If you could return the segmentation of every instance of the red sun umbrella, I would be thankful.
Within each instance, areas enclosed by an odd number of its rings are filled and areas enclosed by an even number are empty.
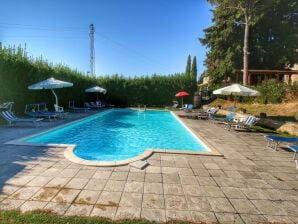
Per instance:
[[[190,94],[184,91],[182,91],[175,94],[176,97],[182,97],[182,108],[183,106],[183,97],[185,96],[189,96]]]

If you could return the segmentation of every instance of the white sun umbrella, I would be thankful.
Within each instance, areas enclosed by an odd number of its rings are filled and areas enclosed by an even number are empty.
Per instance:
[[[84,91],[86,92],[93,93],[97,93],[97,102],[98,100],[98,93],[101,93],[106,94],[107,90],[103,88],[98,86],[94,86],[94,87],[89,88]]]
[[[232,95],[236,97],[236,96],[260,96],[261,94],[257,91],[241,85],[239,84],[233,84],[228,86],[227,86],[220,89],[216,90],[213,91],[213,94],[218,95]],[[236,98],[235,99],[235,105],[236,103]]]
[[[224,87],[220,89],[216,90],[213,91],[213,94],[220,95],[226,95],[243,96],[258,96],[261,94],[258,91],[251,89],[247,87],[243,86],[239,84],[232,84],[232,85]]]
[[[73,85],[73,83],[63,81],[55,79],[52,77],[43,81],[33,84],[28,87],[28,89],[32,90],[36,90],[49,89],[51,90],[55,97],[56,103],[57,106],[58,104],[58,98],[54,90],[55,89],[57,89],[67,87],[72,87]]]

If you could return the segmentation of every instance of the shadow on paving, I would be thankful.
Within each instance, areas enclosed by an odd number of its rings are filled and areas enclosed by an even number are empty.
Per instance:
[[[97,113],[93,112],[91,113],[77,114],[70,114],[67,119],[52,121],[53,122],[46,121],[42,121],[38,127],[33,127],[32,124],[19,124],[15,126],[11,127],[4,125],[0,125],[0,190],[0,194],[3,193],[3,185],[10,185],[10,179],[20,177],[26,175],[26,171],[32,168],[31,164],[36,165],[38,160],[42,159],[43,163],[48,160],[45,158],[49,158],[52,156],[47,156],[50,152],[49,148],[45,147],[23,146],[9,145],[3,144],[12,140],[29,136],[60,125]],[[21,182],[21,178],[19,181]],[[20,185],[21,183],[17,184]]]
[[[11,145],[6,145],[6,146],[0,149],[1,160],[0,161],[0,193],[4,193],[2,191],[4,185],[9,184],[9,179],[18,177],[18,173],[22,172],[23,175],[28,167],[28,162],[32,161],[33,162],[46,155],[47,155],[48,148],[44,147],[17,146]]]

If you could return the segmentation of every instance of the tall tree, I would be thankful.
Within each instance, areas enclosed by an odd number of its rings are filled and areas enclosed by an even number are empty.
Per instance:
[[[197,69],[196,56],[194,56],[192,61],[191,72],[190,74],[192,90],[195,91],[196,91],[197,87]]]
[[[250,56],[250,67],[256,68],[275,68],[282,69],[287,61],[293,63],[297,61],[297,52],[293,51],[297,48],[297,41],[298,36],[297,23],[298,19],[297,17],[298,5],[295,0],[272,0],[268,1],[244,0],[235,1],[229,0],[215,1],[209,1],[213,4],[213,21],[214,25],[205,30],[205,37],[200,39],[201,43],[209,48],[205,62],[207,66],[207,73],[217,82],[227,75],[230,76],[235,68],[241,68],[243,65],[247,70],[248,66],[248,56]],[[242,7],[252,7],[247,15],[249,22],[245,22],[245,13],[238,9]],[[253,32],[249,32],[246,36],[242,25],[248,25]],[[250,44],[248,49],[248,41],[244,43],[243,39],[249,39]],[[244,5],[245,1],[254,5]],[[246,83],[246,78],[244,73],[244,83]],[[243,56],[241,63],[241,55],[246,52]],[[251,18],[249,15],[251,12]]]
[[[186,70],[185,72],[187,76],[189,76],[191,72],[191,55],[188,55],[187,61]]]
[[[238,14],[239,18],[243,17],[241,23],[245,25],[244,33],[243,48],[243,84],[246,85],[247,83],[248,72],[249,54],[249,45],[250,29],[253,21],[253,17],[260,5],[261,0],[210,0],[211,3],[219,5],[227,10],[234,11],[234,13]]]
[[[197,79],[197,69],[196,56],[194,56],[192,62],[191,71],[191,75],[192,79],[196,81]]]

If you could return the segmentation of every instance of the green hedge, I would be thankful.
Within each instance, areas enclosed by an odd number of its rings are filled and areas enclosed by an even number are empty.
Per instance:
[[[54,98],[50,90],[28,90],[28,86],[32,84],[43,80],[52,77],[62,80],[74,83],[74,86],[70,88],[58,89],[57,92],[59,99],[59,104],[66,107],[68,100],[75,100],[78,106],[82,105],[90,96],[84,90],[89,87],[96,85],[106,88],[108,92],[105,96],[101,96],[107,101],[118,106],[127,106],[140,104],[144,104],[150,106],[162,106],[171,104],[176,92],[183,90],[187,91],[193,94],[196,88],[196,83],[184,74],[175,74],[166,76],[158,75],[147,76],[130,78],[119,75],[105,76],[101,76],[97,78],[91,78],[76,70],[71,69],[64,65],[54,65],[40,58],[28,58],[22,48],[5,48],[0,46],[0,103],[10,101],[15,102],[14,108],[16,112],[20,113],[24,111],[26,103],[47,102],[49,106],[54,104]],[[192,96],[185,99],[186,103],[192,101]]]

